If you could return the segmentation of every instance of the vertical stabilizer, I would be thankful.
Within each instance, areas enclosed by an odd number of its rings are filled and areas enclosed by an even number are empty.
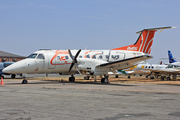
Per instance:
[[[177,62],[176,59],[175,61],[170,50],[168,50],[169,63],[172,63]]]
[[[153,43],[154,35],[157,30],[161,30],[162,31],[163,29],[176,28],[174,27],[159,27],[161,28],[157,28],[145,29],[136,33],[140,34],[137,40],[134,44],[126,46],[113,49],[111,50],[121,50],[134,51],[141,52],[149,54],[151,53],[151,48]]]

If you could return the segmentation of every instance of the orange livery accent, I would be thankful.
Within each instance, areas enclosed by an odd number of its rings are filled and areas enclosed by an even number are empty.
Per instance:
[[[64,50],[57,50],[55,53],[55,54],[51,60],[50,63],[52,65],[61,65],[70,64],[72,63],[67,63],[66,58],[65,60],[65,56],[61,56],[60,61],[64,61],[64,63],[58,64],[54,64],[53,61],[57,56],[57,55],[61,54],[65,55],[63,54],[67,54],[68,55],[69,54],[68,51]]]
[[[146,31],[146,29],[142,31],[138,39],[135,44],[126,46],[113,49],[111,50],[123,50],[132,51],[143,52],[149,54],[150,54],[153,41],[154,35],[157,30],[149,30],[147,29]]]

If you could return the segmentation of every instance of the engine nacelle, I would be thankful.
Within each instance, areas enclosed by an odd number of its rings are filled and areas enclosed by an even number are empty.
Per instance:
[[[104,61],[95,59],[91,59],[85,58],[86,59],[82,58],[84,59],[80,59],[76,60],[78,61],[78,68],[80,69],[81,73],[81,74],[86,75],[92,75],[96,74],[97,71],[98,74],[101,73],[102,69],[98,69],[95,67],[101,64],[106,63],[108,62],[106,61]],[[104,69],[103,72],[104,74]]]

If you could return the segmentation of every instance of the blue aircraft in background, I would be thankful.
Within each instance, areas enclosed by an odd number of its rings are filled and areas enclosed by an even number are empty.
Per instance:
[[[2,71],[4,68],[16,62],[1,62],[0,65],[0,77],[3,77],[4,78],[3,74],[4,75],[10,75],[10,74],[4,73]],[[16,75],[15,74],[11,74],[11,77],[11,78],[15,78]]]
[[[171,51],[169,49],[168,52],[169,63],[172,63],[177,62],[173,57]]]

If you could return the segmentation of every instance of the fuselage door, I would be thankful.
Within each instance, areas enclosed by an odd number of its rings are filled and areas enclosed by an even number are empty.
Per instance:
[[[48,65],[48,69],[54,69],[56,66],[56,61],[55,56],[56,58],[55,53],[51,50],[46,52],[48,53],[47,54],[48,60],[47,59]]]
[[[38,55],[35,60],[36,61],[36,65],[37,69],[35,71],[43,72],[44,70],[45,61],[45,57],[44,54],[38,54]]]

